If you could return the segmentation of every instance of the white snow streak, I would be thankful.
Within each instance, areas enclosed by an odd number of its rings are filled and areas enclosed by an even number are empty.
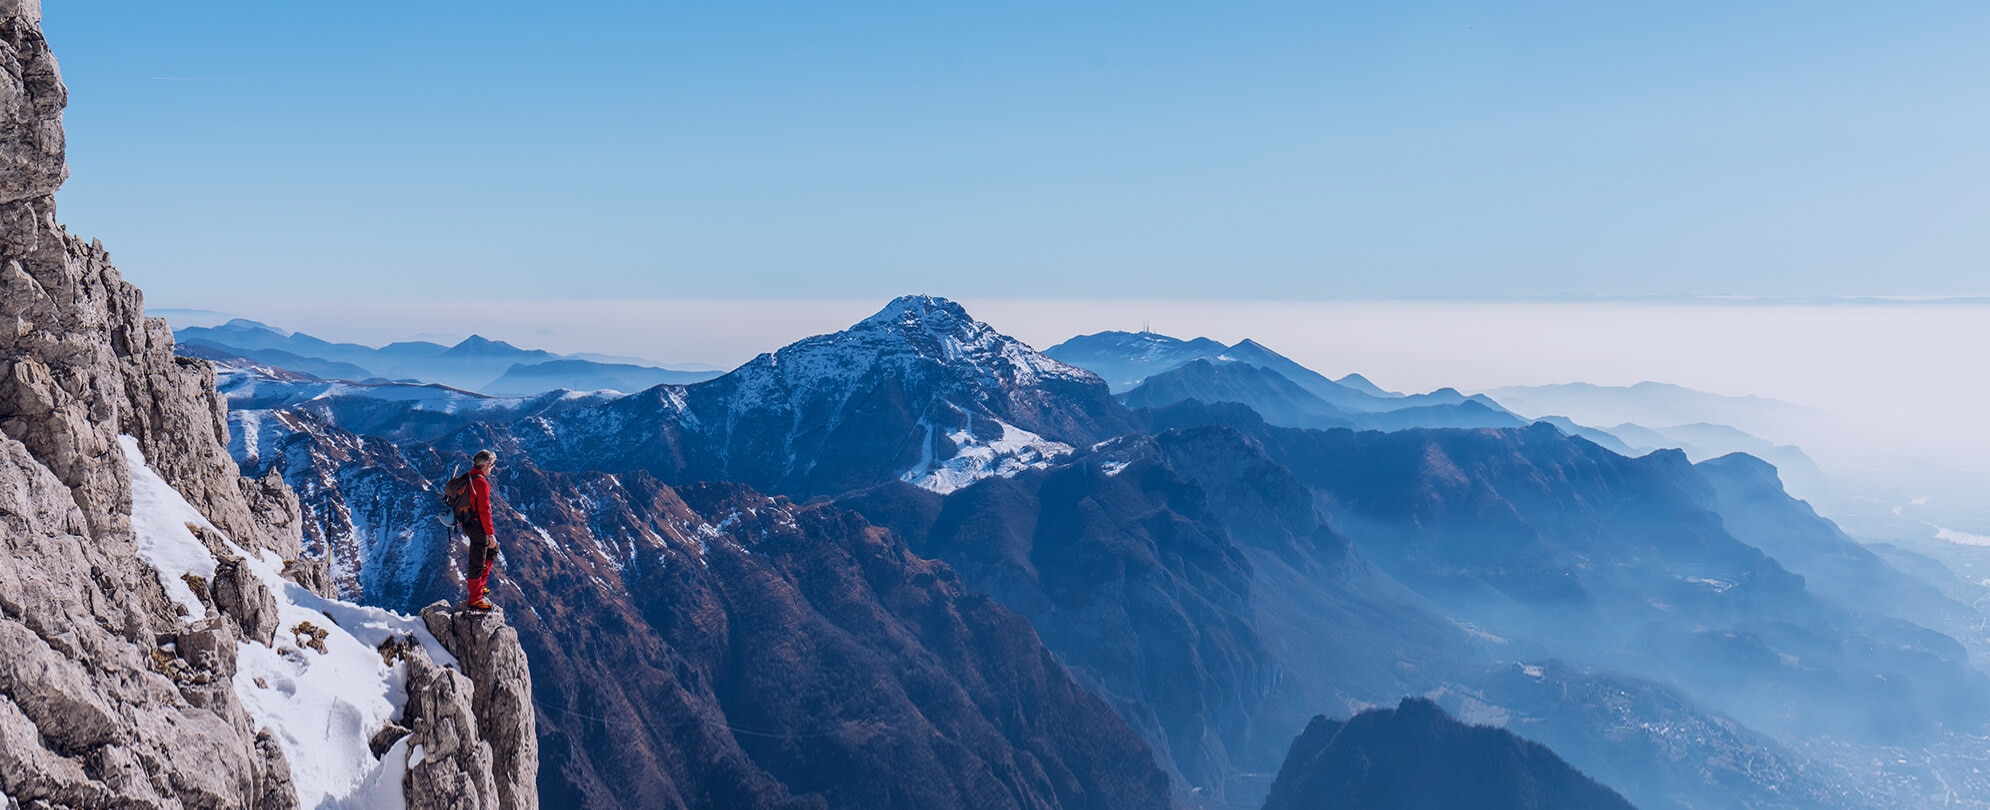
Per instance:
[[[1959,531],[1937,526],[1936,533],[1939,539],[1962,545],[1979,546],[1990,546],[1990,536],[1981,535]]]
[[[946,494],[992,476],[1011,477],[1025,470],[1045,467],[1057,458],[1071,453],[1074,448],[997,420],[1002,432],[1002,438],[984,442],[973,434],[971,427],[959,429],[946,435],[958,449],[951,458],[936,462],[932,451],[934,427],[926,423],[927,438],[920,465],[901,475],[901,479],[937,493]]]

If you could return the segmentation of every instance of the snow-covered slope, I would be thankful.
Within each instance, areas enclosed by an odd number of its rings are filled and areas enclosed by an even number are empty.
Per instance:
[[[407,703],[407,664],[399,657],[387,662],[379,649],[397,639],[415,640],[435,663],[454,667],[456,660],[417,618],[324,598],[282,577],[280,559],[236,545],[148,466],[135,438],[119,438],[132,475],[133,526],[139,541],[139,553],[175,603],[195,617],[208,609],[191,584],[216,582],[219,565],[243,565],[271,595],[275,609],[273,643],[266,645],[247,638],[239,641],[233,689],[257,724],[272,729],[289,756],[291,779],[302,807],[404,808],[401,782],[410,754],[405,738],[379,757],[368,746],[374,735],[402,715]]]

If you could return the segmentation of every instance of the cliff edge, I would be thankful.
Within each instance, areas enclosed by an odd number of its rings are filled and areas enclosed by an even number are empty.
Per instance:
[[[419,620],[331,600],[322,562],[303,556],[298,500],[277,475],[244,479],[228,456],[225,405],[206,361],[174,357],[167,323],[144,317],[141,291],[123,280],[102,245],[68,234],[56,221],[53,195],[67,177],[62,117],[68,94],[43,34],[37,0],[0,0],[0,805],[90,807],[314,807],[404,802],[412,806],[535,808],[532,778],[515,770],[536,767],[536,751],[519,752],[534,735],[530,705],[499,701],[511,714],[474,714],[476,697],[509,687],[471,683],[448,669],[457,659]],[[416,750],[396,736],[433,737],[438,713],[409,711],[445,703],[451,688],[470,697],[472,746],[462,755]],[[415,775],[440,769],[499,786],[474,798],[415,790]],[[482,657],[523,659],[514,634],[482,632],[493,652],[457,645]],[[415,679],[426,658],[430,677]]]

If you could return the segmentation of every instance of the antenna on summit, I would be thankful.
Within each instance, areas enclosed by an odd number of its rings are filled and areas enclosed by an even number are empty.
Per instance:
[[[1142,328],[1141,330],[1142,334],[1151,334],[1150,323],[1143,320]]]

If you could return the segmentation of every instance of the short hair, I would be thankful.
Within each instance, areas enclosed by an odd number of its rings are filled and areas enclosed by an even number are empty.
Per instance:
[[[495,453],[487,448],[476,453],[473,457],[473,464],[476,466],[488,466],[495,463],[496,459]]]

